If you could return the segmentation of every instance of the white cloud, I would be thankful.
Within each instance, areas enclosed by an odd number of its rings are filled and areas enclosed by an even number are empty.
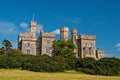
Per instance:
[[[28,28],[28,24],[24,22],[23,21],[20,25],[20,27],[21,27],[27,31],[30,30]]]
[[[24,22],[19,25],[23,28],[27,28],[28,26],[28,24]]]
[[[40,30],[44,31],[43,30],[43,25],[39,24],[37,26],[36,32],[39,33],[40,33]]]
[[[120,47],[116,50],[120,51]]]
[[[116,56],[111,53],[105,53],[105,57],[114,57]]]
[[[115,45],[117,46],[115,47],[120,47],[120,43],[119,43]]]
[[[10,22],[0,21],[0,33],[3,34],[7,34],[16,33],[17,31],[17,27],[15,26],[16,25]]]
[[[56,29],[56,30],[51,33],[60,34],[60,29]]]
[[[116,44],[115,47],[117,47],[117,50],[120,51],[120,43]]]
[[[16,45],[17,41],[17,37],[19,30],[15,24],[11,22],[4,21],[0,21],[0,42],[5,39],[8,39],[10,42],[11,40],[11,42],[13,46],[13,48],[16,48],[17,44]],[[1,48],[1,44],[0,46]]]

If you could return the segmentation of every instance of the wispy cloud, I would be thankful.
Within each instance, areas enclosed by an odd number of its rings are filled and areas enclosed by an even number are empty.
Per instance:
[[[26,31],[28,31],[29,30],[28,25],[26,22],[22,22],[21,24],[20,22],[20,27],[24,29]]]
[[[29,26],[26,22],[22,22],[20,25],[20,27],[24,29],[25,31],[29,31]],[[36,32],[39,33],[40,33],[40,30],[43,30],[43,25],[39,24],[37,24],[37,25],[36,29],[37,27]]]
[[[118,43],[114,46],[116,47],[119,52],[120,50],[120,43]]]
[[[57,29],[53,31],[53,32],[51,33],[60,34],[60,29]]]
[[[53,16],[64,21],[76,24],[78,24],[82,21],[81,20],[80,18],[70,18],[61,16],[57,16],[55,15]]]
[[[2,21],[0,21],[0,33],[3,34],[9,34],[16,33],[17,32],[17,28],[14,23],[10,22]]]
[[[39,33],[40,33],[40,30],[44,31],[43,30],[43,25],[39,24],[37,26],[36,32]]]
[[[116,56],[111,54],[113,53],[105,53],[105,57],[114,57]]]
[[[11,41],[12,44],[14,48],[17,48],[17,37],[19,30],[15,24],[11,22],[5,21],[0,21],[0,42],[5,39],[9,39],[7,40]],[[2,46],[1,44],[0,47]]]
[[[24,22],[23,22],[19,25],[23,28],[27,28],[28,26],[28,24]]]

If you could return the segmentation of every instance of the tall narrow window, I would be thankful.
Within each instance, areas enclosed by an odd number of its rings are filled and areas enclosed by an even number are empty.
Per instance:
[[[50,43],[50,40],[47,40],[47,45],[51,44]]]
[[[27,49],[27,54],[30,54],[30,49]]]
[[[30,43],[28,43],[27,46],[30,47]]]
[[[89,55],[91,55],[92,51],[90,47],[89,50]]]
[[[46,49],[46,53],[49,54],[50,53],[50,49],[52,48],[49,47],[47,48]]]

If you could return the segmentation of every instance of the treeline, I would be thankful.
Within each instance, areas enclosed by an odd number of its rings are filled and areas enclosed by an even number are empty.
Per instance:
[[[53,57],[52,57],[45,55],[34,56],[32,55],[27,55],[23,54],[20,50],[13,49],[10,47],[12,47],[11,43],[7,40],[5,40],[1,43],[4,45],[1,49],[0,47],[0,69],[17,69],[28,70],[38,72],[62,72],[66,70],[74,70],[90,74],[97,75],[104,75],[109,76],[120,75],[120,59],[116,58],[103,58],[101,59],[96,61],[94,58],[86,58],[80,59],[82,58],[76,58],[74,55],[74,51],[73,51],[75,47],[72,41],[68,40],[69,41],[60,40],[58,41],[54,41],[53,46]]]
[[[119,75],[120,73],[120,59],[114,58],[115,57],[111,58],[103,58],[97,61],[96,60],[92,58],[88,58],[78,59],[76,63],[76,69],[75,67],[76,71],[80,71],[90,74],[99,75],[103,75],[110,76]]]
[[[73,67],[72,62],[67,62],[67,59],[64,58],[60,56],[57,56],[51,57],[47,55],[38,55],[40,56],[28,55],[15,53],[12,53],[8,54],[1,54],[0,57],[0,69],[17,69],[28,70],[38,72],[63,72],[64,70],[68,70],[73,69]]]
[[[37,56],[29,55],[25,55],[16,53],[13,53],[9,54],[1,54],[0,57],[0,69],[17,69],[28,70],[38,72],[62,72],[66,70],[74,70],[90,74],[99,75],[104,75],[108,76],[119,75],[120,71],[120,60],[116,58],[103,58],[97,61],[95,59],[91,58],[76,59],[75,57],[67,58],[67,59],[61,56],[58,56],[50,57],[46,55]]]

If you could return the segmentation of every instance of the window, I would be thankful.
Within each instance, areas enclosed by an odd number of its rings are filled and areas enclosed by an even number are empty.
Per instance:
[[[92,47],[92,43],[89,43],[89,47]]]
[[[40,43],[38,41],[36,44],[36,48],[40,48]]]
[[[27,54],[30,54],[30,50],[28,48],[27,50]]]
[[[90,47],[89,50],[89,55],[91,55],[92,51]]]
[[[30,47],[30,43],[28,43],[27,46]]]
[[[47,48],[46,49],[46,53],[50,53],[50,49],[52,48],[49,47]]]
[[[47,40],[47,45],[51,44],[50,43],[50,40]]]

